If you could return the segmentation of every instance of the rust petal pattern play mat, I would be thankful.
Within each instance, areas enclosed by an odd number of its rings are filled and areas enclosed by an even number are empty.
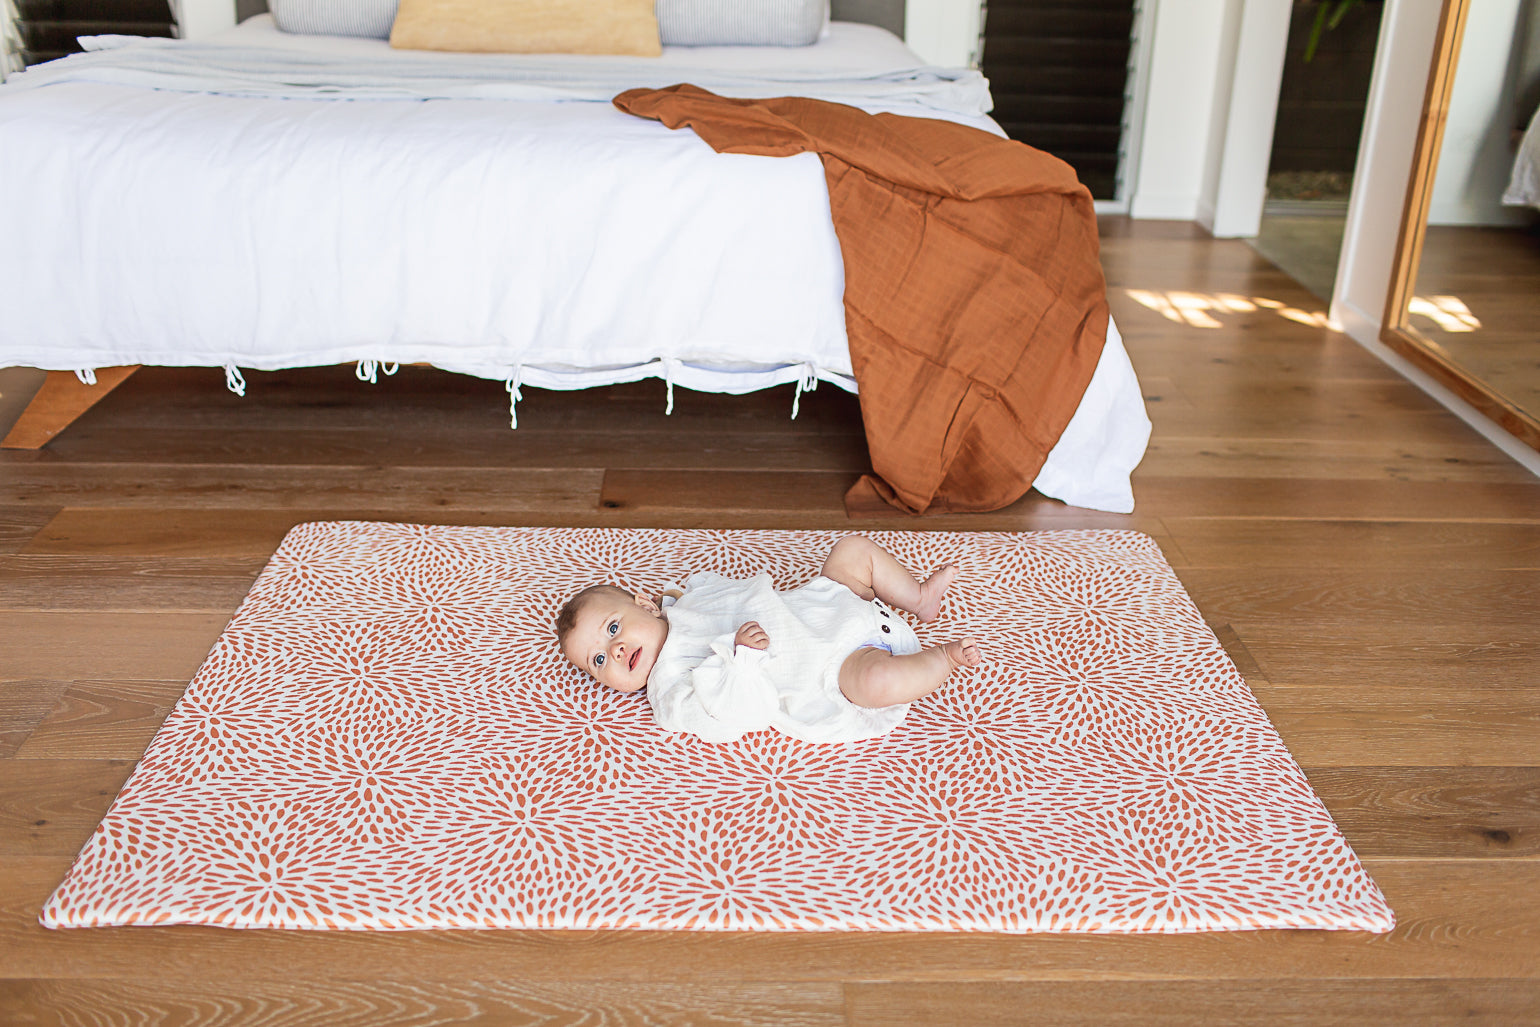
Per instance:
[[[1287,927],[1390,930],[1393,916],[1152,540],[1136,532],[872,533],[916,572],[953,560],[963,569],[937,623],[919,628],[922,640],[978,635],[988,665],[915,705],[897,731],[872,741],[818,747],[765,732],[719,747],[657,729],[643,697],[605,692],[561,661],[550,627],[560,603],[579,586],[604,579],[649,592],[704,568],[739,577],[767,568],[784,588],[815,575],[836,532],[475,528],[341,522],[297,526],[269,563],[41,917],[51,927],[174,923],[311,929],[572,928],[1170,932]]]

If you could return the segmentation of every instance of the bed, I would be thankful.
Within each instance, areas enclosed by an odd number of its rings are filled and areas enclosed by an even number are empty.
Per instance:
[[[380,39],[286,33],[264,14],[201,42],[94,36],[86,53],[38,67],[0,87],[0,193],[13,198],[1,260],[0,366],[29,366],[93,379],[97,370],[145,365],[222,367],[228,387],[243,390],[243,371],[352,363],[366,380],[406,362],[505,382],[514,425],[522,387],[578,389],[656,377],[673,386],[732,394],[791,384],[790,411],[820,381],[856,392],[842,305],[844,274],[822,166],[812,153],[780,158],[715,153],[696,136],[622,114],[608,101],[623,89],[690,82],[725,96],[799,95],[1001,132],[988,117],[988,87],[976,71],[928,68],[894,35],[869,24],[830,22],[810,46],[666,46],[661,57],[433,53],[396,50]],[[1125,513],[1134,506],[1129,481],[1150,433],[1139,387],[1114,324],[1088,387],[1033,485],[1068,504]]]

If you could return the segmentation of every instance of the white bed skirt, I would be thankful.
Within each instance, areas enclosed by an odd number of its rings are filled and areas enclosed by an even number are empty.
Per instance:
[[[843,314],[843,270],[821,163],[815,154],[778,158],[716,153],[695,135],[623,114],[607,103],[495,99],[343,100],[298,94],[286,99],[158,88],[98,76],[27,88],[0,87],[0,193],[15,197],[0,258],[0,364],[71,370],[130,364],[275,369],[365,361],[419,363],[516,384],[571,390],[656,376],[695,390],[741,393],[786,383],[827,381],[854,392]],[[1038,490],[1079,507],[1132,510],[1128,476],[1142,455],[1150,431],[1137,381],[1114,327],[1086,399],[1038,482]],[[336,61],[379,61],[383,41],[287,39],[260,21],[228,35],[229,46],[337,47]],[[893,37],[861,25],[856,35],[888,48],[869,63],[893,62]],[[706,74],[695,51],[680,73]],[[110,71],[110,53],[84,55]]]

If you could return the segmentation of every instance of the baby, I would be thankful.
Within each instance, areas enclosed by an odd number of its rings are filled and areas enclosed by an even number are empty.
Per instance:
[[[796,589],[777,593],[766,575],[735,581],[707,571],[691,576],[682,594],[665,609],[652,600],[612,585],[592,585],[569,600],[557,617],[558,640],[566,659],[607,687],[630,693],[646,688],[655,716],[664,729],[691,732],[709,741],[730,741],[749,731],[770,727],[808,741],[846,741],[883,734],[904,718],[908,704],[940,688],[955,669],[978,667],[982,658],[976,641],[969,637],[922,649],[912,629],[889,608],[906,610],[925,622],[934,621],[958,568],[945,564],[920,583],[886,550],[863,536],[846,536],[831,549],[818,576]]]

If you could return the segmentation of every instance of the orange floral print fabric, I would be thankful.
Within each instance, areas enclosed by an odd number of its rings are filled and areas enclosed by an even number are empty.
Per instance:
[[[988,663],[917,704],[894,732],[866,742],[817,746],[766,731],[720,746],[658,729],[643,695],[606,692],[564,662],[552,636],[555,611],[576,588],[599,579],[650,592],[703,568],[742,578],[766,569],[782,589],[811,578],[837,535],[829,532],[442,527],[352,522],[297,526],[264,570],[41,917],[52,928],[155,923],[359,931],[437,928],[1174,932],[1290,927],[1389,931],[1394,917],[1152,540],[1135,532],[871,533],[912,569],[954,561],[963,568],[936,624],[917,626],[921,640],[976,635]]]

